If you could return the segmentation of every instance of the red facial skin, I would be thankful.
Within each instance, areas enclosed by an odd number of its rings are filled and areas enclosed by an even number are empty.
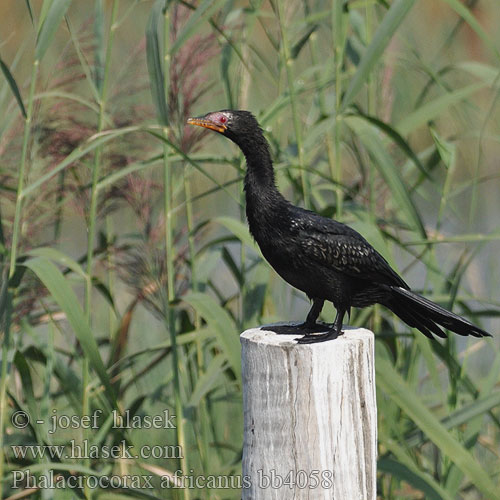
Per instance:
[[[224,133],[227,128],[226,124],[228,120],[227,116],[223,113],[219,112],[215,112],[210,114],[203,117],[193,118],[189,118],[187,121],[188,124],[195,125],[210,129],[216,131],[220,133]]]

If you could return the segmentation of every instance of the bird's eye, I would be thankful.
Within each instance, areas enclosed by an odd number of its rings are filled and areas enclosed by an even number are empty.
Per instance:
[[[222,115],[219,120],[220,122],[220,123],[224,124],[227,123],[227,117],[223,115]]]

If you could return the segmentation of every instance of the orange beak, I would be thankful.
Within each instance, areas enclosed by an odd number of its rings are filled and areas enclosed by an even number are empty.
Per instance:
[[[227,127],[221,124],[215,123],[204,117],[197,117],[193,118],[188,118],[187,123],[193,125],[200,126],[220,133],[224,133],[227,129]]]

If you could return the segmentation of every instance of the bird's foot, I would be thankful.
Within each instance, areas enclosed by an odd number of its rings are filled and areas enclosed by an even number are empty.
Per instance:
[[[271,331],[277,334],[296,334],[301,333],[308,337],[314,335],[312,334],[324,332],[329,330],[329,325],[318,323],[311,323],[305,322],[297,325],[274,325],[270,326],[262,327],[262,329],[267,331]]]
[[[333,340],[344,334],[343,330],[338,331],[335,329],[330,329],[327,333],[323,333],[318,335],[307,334],[303,337],[296,339],[298,344],[309,344],[318,343],[330,340]]]

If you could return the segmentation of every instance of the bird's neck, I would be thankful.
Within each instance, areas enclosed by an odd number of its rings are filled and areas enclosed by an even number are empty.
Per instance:
[[[274,171],[273,165],[269,149],[269,145],[264,137],[260,133],[249,141],[239,145],[246,158],[247,168],[244,183],[247,204],[249,203],[255,209],[261,207],[268,210],[277,203],[280,203],[285,200],[276,187]]]
[[[283,209],[289,204],[278,190],[275,181],[274,170],[268,144],[265,138],[260,134],[251,141],[238,144],[245,155],[247,166],[244,184],[246,203],[246,212],[249,225],[250,231],[259,243],[259,235],[264,236],[267,227],[278,214],[283,214]]]

